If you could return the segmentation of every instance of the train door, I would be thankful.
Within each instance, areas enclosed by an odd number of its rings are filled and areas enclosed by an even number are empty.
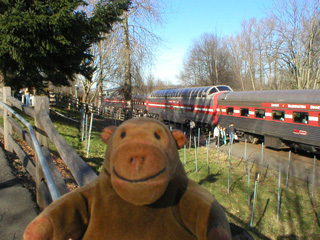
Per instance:
[[[224,93],[225,92],[218,92],[220,93],[216,93],[213,97],[212,102],[212,112],[213,118],[212,125],[214,126],[218,124],[218,117],[219,113],[222,114],[222,109],[220,105],[220,111],[218,114],[218,96]]]

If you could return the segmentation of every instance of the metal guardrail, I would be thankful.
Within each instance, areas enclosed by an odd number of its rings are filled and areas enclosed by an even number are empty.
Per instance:
[[[34,131],[32,125],[11,108],[1,101],[0,100],[0,104],[19,119],[28,129],[38,158],[43,170],[43,172],[46,178],[49,191],[53,201],[57,200],[61,195],[57,187],[54,182],[53,177],[50,171],[49,172],[49,167],[45,157],[41,149],[41,147],[37,139]]]
[[[78,123],[80,123],[80,121],[73,119],[62,114],[56,111],[51,108],[49,108],[49,110],[62,117],[71,121]]]

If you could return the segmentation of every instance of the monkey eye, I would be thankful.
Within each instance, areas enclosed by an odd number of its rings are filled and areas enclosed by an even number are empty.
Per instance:
[[[122,139],[126,136],[126,132],[122,132],[120,135],[120,136]]]
[[[154,135],[157,140],[160,140],[160,135],[159,134],[155,132]]]

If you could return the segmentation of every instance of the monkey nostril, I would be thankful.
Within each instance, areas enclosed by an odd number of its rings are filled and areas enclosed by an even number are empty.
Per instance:
[[[160,140],[161,139],[160,135],[156,132],[155,131],[154,135],[157,140]]]
[[[126,136],[126,132],[122,132],[120,136],[122,137],[120,138],[124,138]]]
[[[130,163],[133,163],[136,159],[136,161],[139,160],[142,162],[146,161],[145,160],[145,157],[131,157],[130,159]]]

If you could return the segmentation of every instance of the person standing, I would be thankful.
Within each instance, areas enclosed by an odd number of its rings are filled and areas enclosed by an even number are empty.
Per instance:
[[[234,141],[236,130],[234,127],[234,124],[232,123],[228,126],[227,131],[228,136],[229,134],[229,141],[231,145],[235,142]]]
[[[24,91],[25,101],[25,103],[28,107],[30,104],[30,94],[28,88],[26,87]]]
[[[226,128],[224,127],[225,128],[221,128],[221,140],[224,146],[226,143]]]
[[[189,123],[190,127],[190,137],[194,131],[196,125],[194,121],[192,120],[191,119]]]
[[[219,147],[220,143],[221,132],[220,131],[220,126],[219,124],[215,127],[214,132],[214,137],[216,140],[216,147]]]

